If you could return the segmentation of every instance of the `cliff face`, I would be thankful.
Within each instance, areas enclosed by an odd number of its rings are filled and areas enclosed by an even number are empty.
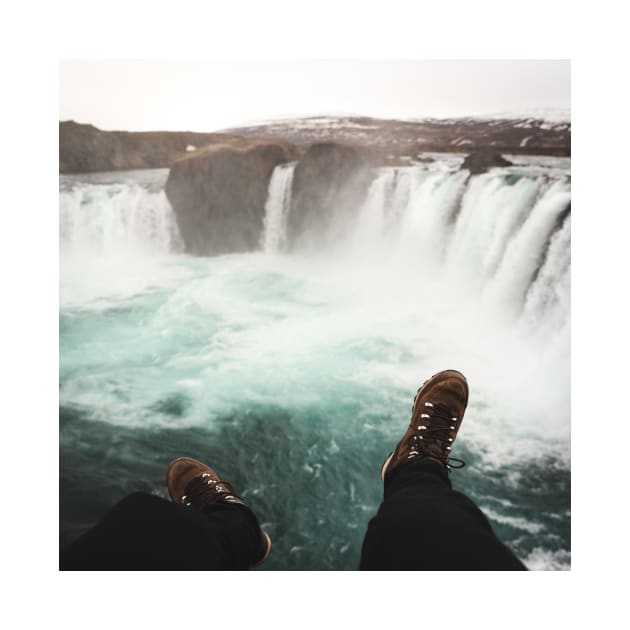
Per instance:
[[[133,169],[169,167],[176,159],[186,155],[189,147],[200,147],[220,140],[226,137],[230,138],[235,137],[224,134],[206,134],[187,132],[139,132],[103,131],[91,125],[79,124],[73,121],[59,122],[59,143],[60,173],[78,173]]]
[[[176,161],[171,168],[166,185],[166,194],[175,212],[180,233],[184,241],[187,252],[199,255],[217,254],[255,250],[259,247],[269,182],[273,170],[277,164],[290,161],[296,157],[296,149],[289,144],[272,140],[232,138],[226,137],[220,142],[204,148]]]
[[[321,237],[329,238],[331,234],[324,234],[325,230],[336,229],[332,225],[341,228],[345,216],[354,208],[361,204],[367,194],[370,182],[373,177],[371,153],[353,146],[330,142],[311,145],[297,164],[294,175],[292,189],[292,205],[287,227],[289,242],[293,245],[315,245]],[[330,221],[334,214],[335,221]]]
[[[270,177],[276,165],[297,159],[292,188],[292,204],[287,230],[289,247],[316,245],[322,237],[327,238],[332,225],[342,226],[343,218],[365,198],[373,174],[369,157],[355,147],[333,143],[313,145],[302,154],[295,146],[273,140],[239,138],[209,146],[175,162],[171,168],[166,186],[166,194],[175,212],[178,224],[187,252],[199,255],[209,255],[257,250],[260,246]]]

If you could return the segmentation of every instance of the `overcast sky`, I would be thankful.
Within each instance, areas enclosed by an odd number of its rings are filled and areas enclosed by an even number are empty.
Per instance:
[[[540,108],[570,109],[570,61],[277,61],[72,61],[60,63],[60,120],[72,119],[104,129],[137,130],[178,130],[209,131],[272,118],[330,113],[347,113],[389,118],[447,117],[530,110]]]

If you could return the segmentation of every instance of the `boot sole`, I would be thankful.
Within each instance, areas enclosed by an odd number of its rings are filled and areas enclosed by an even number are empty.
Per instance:
[[[263,535],[265,539],[266,545],[267,547],[265,553],[262,558],[253,565],[252,564],[252,568],[256,567],[260,565],[266,561],[270,554],[272,549],[272,542],[269,536],[265,530],[261,530]]]
[[[381,478],[383,482],[386,473],[386,470],[393,457],[394,451],[392,451],[387,458],[382,466],[381,471]]]

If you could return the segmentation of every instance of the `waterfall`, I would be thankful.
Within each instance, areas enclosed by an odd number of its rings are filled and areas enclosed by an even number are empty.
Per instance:
[[[563,315],[570,309],[570,273],[571,267],[570,258],[571,222],[570,216],[565,219],[563,226],[552,236],[546,255],[545,261],[527,294],[523,315],[523,319],[532,327],[539,325],[541,316],[544,312],[550,325],[557,327],[563,323]]]
[[[278,253],[284,249],[287,240],[286,229],[291,199],[291,188],[296,162],[276,165],[270,180],[267,200],[265,206],[264,226],[261,238],[261,245],[264,252],[269,253]]]
[[[386,208],[396,181],[396,172],[391,169],[384,169],[373,181],[368,192],[367,200],[359,210],[353,236],[353,248],[358,252],[372,247],[374,242],[381,239],[385,231]]]
[[[501,303],[516,312],[520,312],[524,305],[526,295],[539,270],[547,252],[553,245],[550,240],[562,215],[566,213],[570,202],[570,193],[562,180],[554,183],[546,192],[534,207],[520,229],[514,234],[505,247],[505,254],[496,274],[487,285],[485,293],[488,297]],[[554,280],[561,280],[558,275]],[[539,306],[544,304],[539,300]],[[564,243],[568,246],[568,241]]]
[[[100,254],[139,253],[161,254],[181,251],[181,241],[172,209],[162,190],[151,190],[139,184],[90,184],[82,183],[72,188],[60,192],[60,250],[64,253]]]
[[[445,287],[451,294],[465,292],[499,312],[530,323],[544,321],[561,327],[569,318],[570,285],[570,181],[562,171],[499,169],[470,178],[467,172],[422,166],[378,168],[364,201],[339,223],[344,228],[329,231],[320,244],[323,255],[329,258],[345,257],[357,270],[369,263],[383,271],[388,264],[392,279],[408,279],[418,286]],[[70,184],[60,191],[60,246],[62,253],[103,254],[137,253],[160,254],[182,251],[182,243],[173,211],[163,191],[163,182],[147,180],[110,181],[66,179]],[[277,165],[270,179],[260,242],[263,252],[271,254],[283,252],[288,244],[287,227],[295,162]],[[329,220],[340,221],[332,207]]]
[[[398,239],[396,244],[399,258],[403,261],[413,260],[427,269],[442,265],[454,213],[466,182],[467,173],[463,172],[456,173],[432,172],[414,168],[409,175],[410,182],[406,205],[399,201],[403,208],[400,220]]]
[[[393,260],[403,270],[413,270],[419,283],[429,279],[436,284],[460,289],[513,316],[523,315],[528,321],[543,318],[549,309],[554,309],[553,319],[560,321],[569,317],[569,297],[570,220],[565,220],[570,211],[570,183],[564,174],[539,173],[521,174],[500,170],[469,178],[466,172],[433,171],[420,167],[391,167],[379,169],[364,204],[358,209],[349,242],[351,252],[364,257],[369,252],[370,259]]]

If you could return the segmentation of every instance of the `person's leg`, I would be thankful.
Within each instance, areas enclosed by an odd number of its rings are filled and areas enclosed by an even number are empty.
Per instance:
[[[98,524],[60,553],[60,569],[65,570],[212,570],[246,569],[266,559],[272,543],[262,530],[254,514],[211,469],[194,460],[182,458],[170,464],[167,481],[172,502],[147,493],[135,493],[120,501]]]
[[[203,570],[246,569],[260,560],[260,529],[256,518],[248,508],[237,504],[217,504],[206,507],[203,511],[176,504],[147,493],[135,493],[122,500],[95,526],[60,553],[60,570]]]
[[[370,521],[363,545],[360,566],[360,570],[524,570],[524,566],[509,549],[498,540],[485,516],[473,502],[463,494],[452,489],[446,468],[433,459],[414,459],[395,468],[385,477],[384,500],[376,516]]]
[[[383,465],[381,473],[384,483],[384,500],[376,516],[369,524],[362,550],[360,568],[364,570],[518,570],[526,568],[496,537],[486,517],[468,497],[452,489],[448,474],[448,468],[464,462],[451,457],[451,450],[464,416],[469,394],[466,378],[456,370],[447,370],[434,375],[421,386],[414,399],[411,421],[403,437]]]

